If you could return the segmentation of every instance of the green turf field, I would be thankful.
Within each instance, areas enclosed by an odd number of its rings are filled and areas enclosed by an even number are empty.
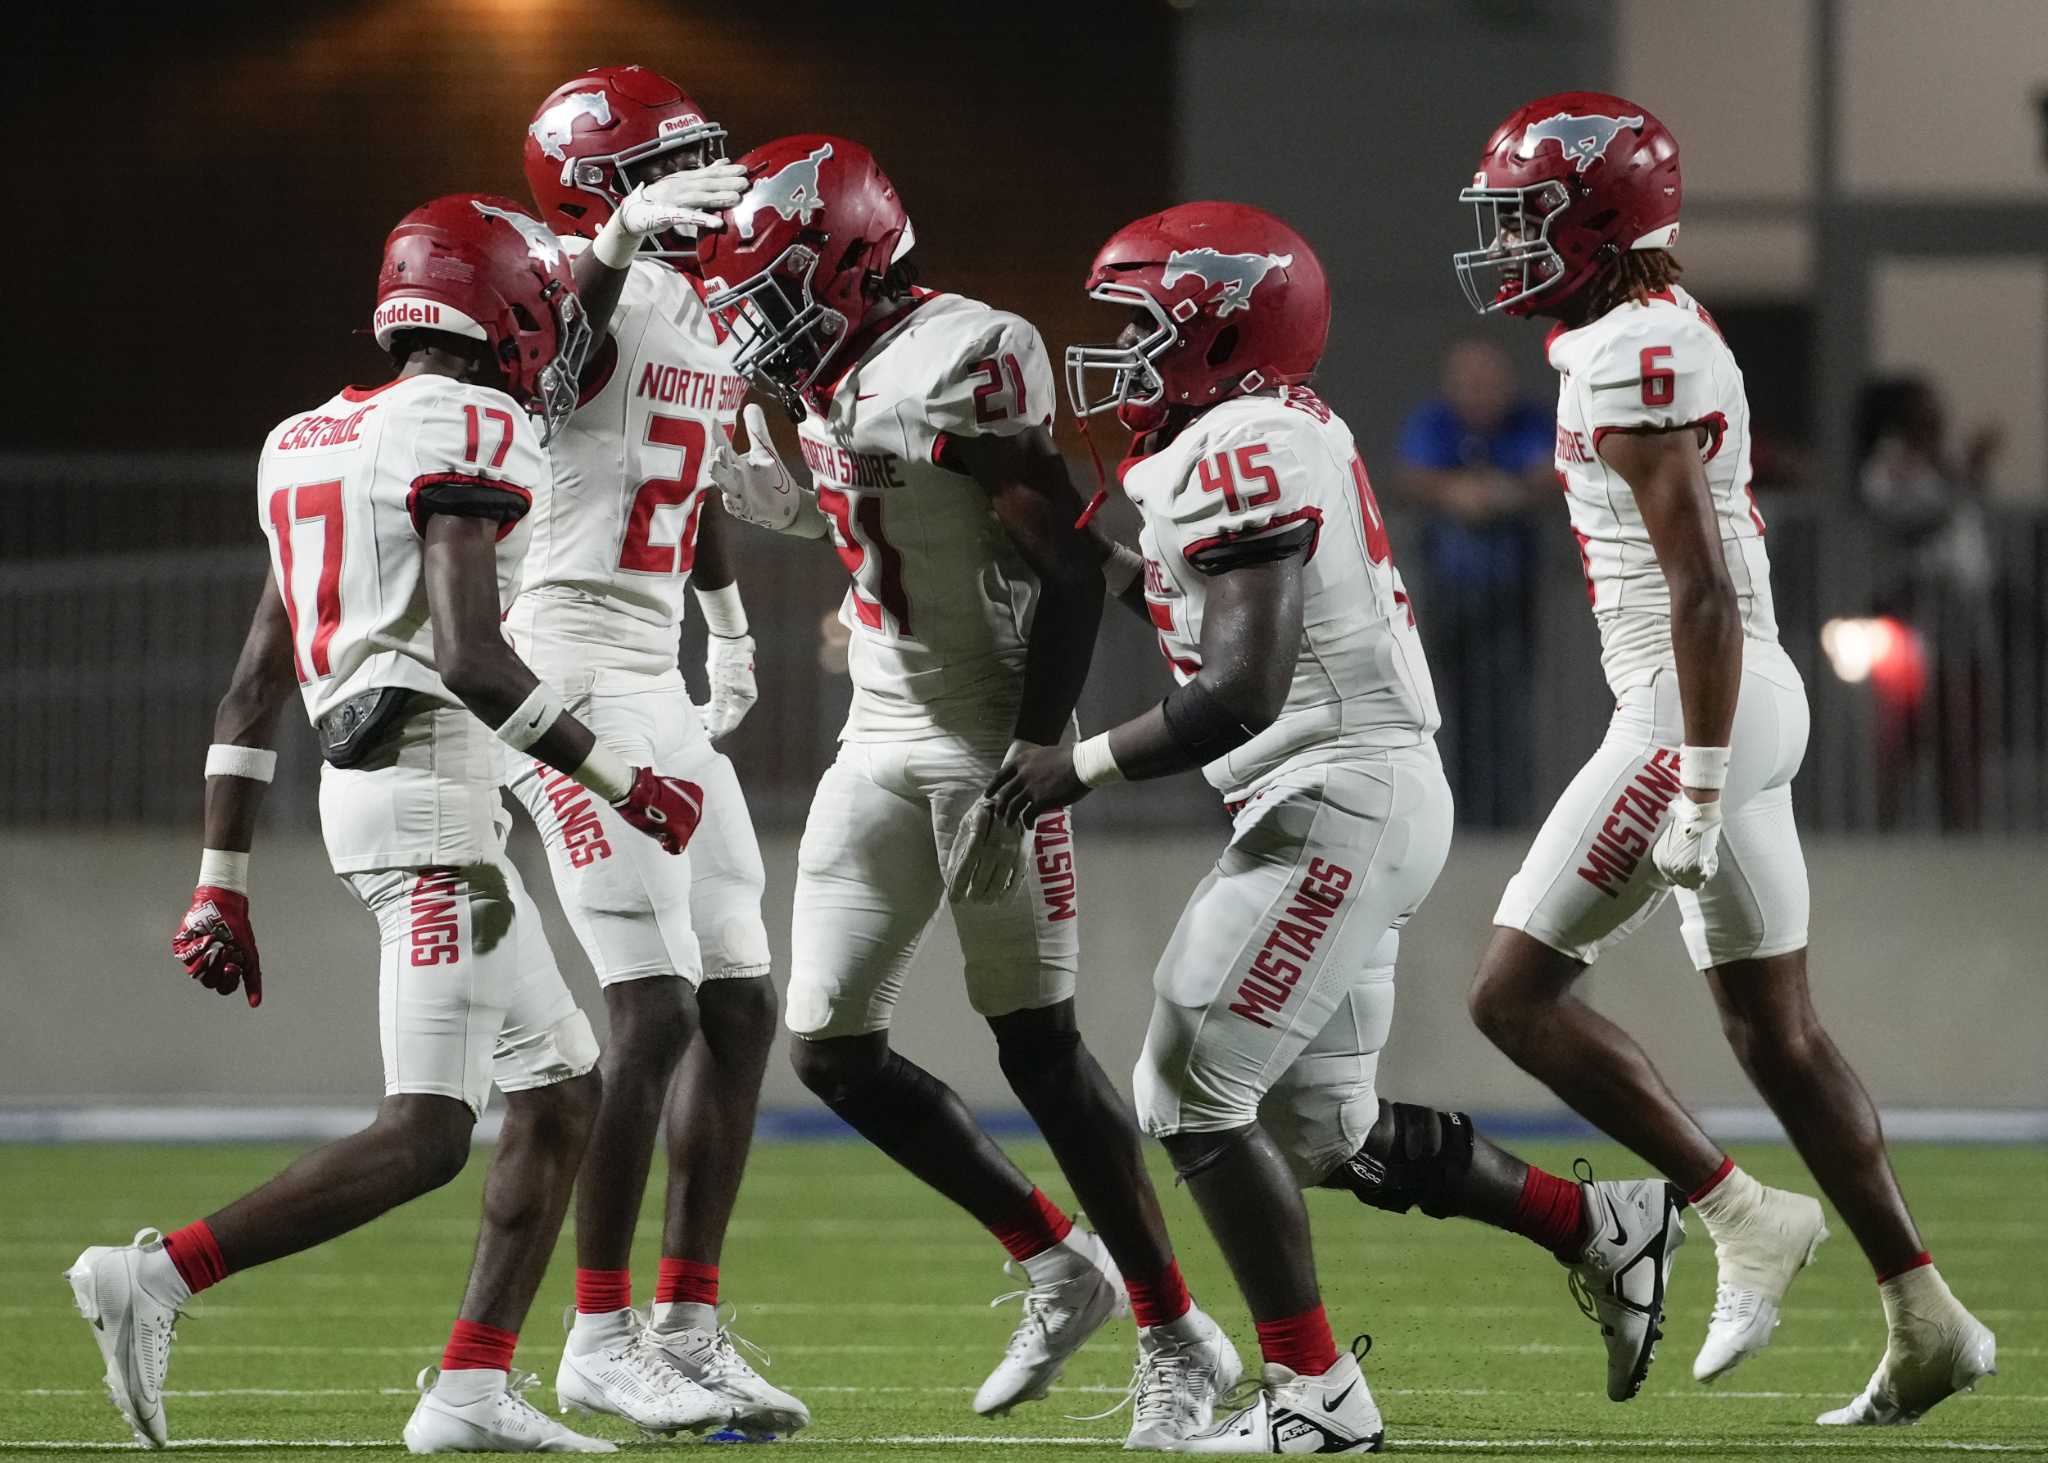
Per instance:
[[[2048,1285],[2039,1258],[2048,1168],[2039,1150],[1917,1147],[1900,1152],[1901,1173],[1947,1278],[1999,1334],[2003,1375],[1912,1429],[1844,1434],[1813,1428],[1812,1417],[1859,1391],[1882,1350],[1883,1328],[1870,1276],[1841,1228],[1794,1289],[1774,1348],[1711,1390],[1692,1383],[1688,1367],[1712,1300],[1713,1266],[1696,1224],[1673,1277],[1670,1336],[1642,1397],[1627,1406],[1606,1402],[1598,1331],[1575,1310],[1558,1267],[1523,1241],[1467,1224],[1376,1214],[1337,1194],[1311,1195],[1329,1309],[1341,1332],[1374,1334],[1367,1372],[1387,1419],[1389,1449],[1427,1457],[1747,1457],[1783,1449],[1804,1463],[1977,1451],[2048,1458]],[[1054,1397],[992,1424],[969,1411],[970,1394],[999,1355],[1016,1313],[985,1304],[1009,1286],[994,1242],[863,1145],[782,1143],[758,1149],[723,1265],[726,1298],[740,1306],[737,1328],[772,1353],[772,1378],[807,1399],[817,1420],[798,1446],[819,1459],[1085,1457],[1121,1441],[1125,1419],[1071,1420],[1114,1403],[1127,1379],[1134,1345],[1129,1321],[1114,1323],[1078,1357]],[[169,1378],[169,1425],[195,1456],[231,1459],[397,1456],[414,1373],[436,1359],[468,1260],[484,1155],[453,1186],[322,1250],[228,1280],[183,1320]],[[268,1174],[291,1154],[276,1148],[0,1147],[0,1260],[8,1281],[0,1315],[0,1456],[66,1458],[131,1446],[99,1382],[99,1359],[59,1274],[84,1243],[123,1242],[137,1226],[183,1223]],[[1184,1193],[1166,1198],[1189,1282],[1253,1358],[1249,1324]],[[519,1362],[543,1377],[535,1400],[548,1407],[573,1262],[566,1238],[524,1335]],[[1754,1147],[1739,1156],[1769,1182],[1804,1179],[1788,1150]],[[1018,1156],[1052,1195],[1065,1193],[1043,1149],[1022,1144]],[[642,1443],[630,1427],[589,1423],[641,1455],[697,1443]],[[1572,1150],[1536,1144],[1527,1156],[1552,1167],[1568,1163]],[[642,1300],[655,1270],[651,1239],[637,1256]],[[1610,1176],[1631,1171],[1612,1151],[1588,1155]]]

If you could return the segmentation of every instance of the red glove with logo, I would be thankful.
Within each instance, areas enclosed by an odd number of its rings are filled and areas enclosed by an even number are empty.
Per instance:
[[[685,779],[660,775],[650,768],[634,768],[631,786],[625,798],[613,805],[623,818],[636,829],[656,839],[669,854],[680,854],[690,841],[701,819],[703,798],[702,787]]]
[[[190,907],[172,938],[173,955],[201,985],[225,995],[241,987],[251,1008],[261,1005],[262,989],[260,958],[249,916],[247,896],[231,890],[205,885],[196,888]]]

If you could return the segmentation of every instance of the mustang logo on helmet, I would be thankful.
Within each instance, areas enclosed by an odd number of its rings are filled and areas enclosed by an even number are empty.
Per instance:
[[[575,120],[580,116],[589,116],[601,125],[610,125],[612,118],[608,98],[602,91],[573,93],[546,110],[530,126],[529,131],[546,156],[558,161],[565,160],[566,148],[572,139]]]
[[[1545,141],[1557,143],[1564,158],[1574,160],[1576,173],[1584,173],[1592,163],[1602,158],[1616,136],[1622,128],[1643,129],[1645,116],[1609,117],[1600,115],[1580,116],[1560,112],[1528,127],[1516,149],[1516,156],[1533,160]]]
[[[478,214],[502,220],[514,228],[525,240],[529,255],[543,265],[558,266],[562,258],[559,242],[541,223],[522,213],[498,208],[477,200],[471,200]]]
[[[1293,254],[1225,253],[1205,247],[1191,250],[1175,250],[1170,253],[1161,280],[1162,287],[1170,287],[1188,277],[1199,278],[1209,285],[1222,287],[1216,311],[1218,317],[1249,308],[1251,295],[1272,268],[1288,268],[1293,262]]]
[[[833,146],[828,141],[806,157],[786,164],[772,175],[753,182],[730,215],[741,237],[751,241],[755,236],[755,221],[760,210],[771,207],[786,221],[795,220],[808,225],[811,215],[825,205],[819,190],[819,173],[822,162],[833,155]]]

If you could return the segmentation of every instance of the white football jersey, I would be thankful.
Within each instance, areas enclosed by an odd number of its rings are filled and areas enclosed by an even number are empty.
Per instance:
[[[318,407],[286,418],[267,438],[258,467],[258,511],[292,629],[294,663],[309,717],[316,719],[353,695],[376,688],[406,687],[458,706],[437,672],[424,575],[423,533],[427,519],[437,510],[500,520],[497,575],[501,607],[511,604],[528,538],[529,511],[546,501],[549,463],[527,412],[501,391],[436,375],[418,375],[369,389],[349,387]]]
[[[1311,390],[1297,386],[1282,393],[1238,397],[1205,412],[1160,451],[1131,461],[1123,471],[1123,489],[1141,511],[1146,601],[1165,656],[1178,682],[1190,681],[1202,667],[1200,645],[1208,578],[1234,564],[1271,556],[1272,545],[1305,536],[1302,639],[1281,716],[1253,740],[1203,769],[1205,777],[1229,799],[1242,799],[1272,775],[1305,763],[1341,760],[1348,751],[1417,745],[1429,741],[1441,718],[1405,586],[1393,560],[1386,527],[1349,428]]]
[[[833,544],[852,581],[839,616],[850,632],[849,667],[855,694],[843,738],[856,741],[927,737],[935,733],[1008,737],[1013,729],[1038,585],[972,477],[939,465],[948,439],[986,434],[1011,435],[1050,424],[1054,400],[1051,365],[1038,331],[1019,317],[960,296],[924,293],[855,359],[833,388],[824,415],[813,407],[800,429],[801,446]]]
[[[663,674],[676,670],[678,636],[709,479],[703,464],[711,442],[729,436],[747,389],[692,280],[657,260],[634,260],[580,404],[550,444],[555,491],[534,509],[523,589],[507,625],[516,646],[539,668],[561,663]],[[583,239],[563,238],[563,249],[573,254],[588,246]]]
[[[1762,521],[1752,490],[1750,417],[1741,372],[1711,316],[1682,289],[1672,288],[1644,304],[1628,303],[1577,329],[1554,331],[1547,346],[1550,363],[1560,372],[1556,460],[1601,637],[1603,668],[1616,695],[1648,680],[1658,669],[1676,665],[1670,632],[1669,590],[1630,486],[1597,453],[1601,436],[1612,429],[1700,427],[1706,432],[1701,454],[1726,560],[1747,637],[1775,643],[1777,634]]]

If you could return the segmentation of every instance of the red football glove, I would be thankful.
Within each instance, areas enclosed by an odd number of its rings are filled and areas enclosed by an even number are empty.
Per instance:
[[[172,938],[172,952],[193,978],[221,995],[232,994],[240,985],[251,1008],[261,1005],[262,996],[260,958],[249,916],[247,896],[230,890],[202,885],[195,890],[192,903]]]
[[[699,785],[681,778],[660,775],[648,767],[635,768],[631,788],[623,800],[613,805],[625,820],[635,828],[656,839],[669,854],[680,854],[690,841],[702,817],[703,792]]]

